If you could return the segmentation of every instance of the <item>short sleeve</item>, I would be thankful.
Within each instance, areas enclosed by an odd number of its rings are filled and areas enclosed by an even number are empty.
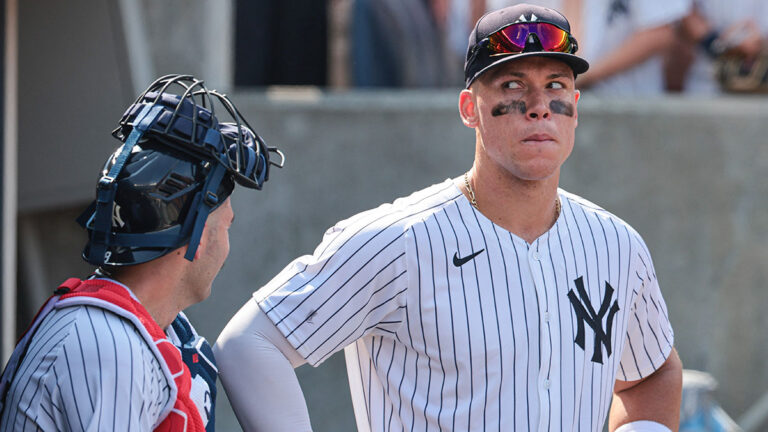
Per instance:
[[[262,309],[298,352],[311,364],[316,366],[332,354],[358,339],[370,334],[394,333],[404,319],[407,281],[405,253],[405,232],[393,215],[361,214],[353,220],[343,222],[327,231],[313,255],[300,257],[289,265],[269,283],[253,295]]]
[[[681,19],[691,11],[693,5],[691,0],[644,0],[631,2],[632,10],[633,20],[637,29],[642,29],[655,27],[673,23]]]
[[[623,351],[617,378],[626,381],[632,381],[644,378],[652,373],[664,363],[672,350],[674,339],[673,330],[669,320],[668,311],[659,286],[650,256],[644,244],[640,238],[637,245],[630,277],[634,280],[633,289],[634,301],[629,312],[626,342]]]

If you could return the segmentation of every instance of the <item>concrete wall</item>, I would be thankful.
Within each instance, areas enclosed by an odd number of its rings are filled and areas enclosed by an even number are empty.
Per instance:
[[[93,170],[77,171],[78,166],[96,167],[106,159],[105,149],[114,149],[118,143],[109,134],[130,102],[158,76],[171,73],[184,73],[204,77],[209,87],[227,90],[231,84],[231,50],[233,1],[229,0],[207,0],[203,2],[134,0],[36,0],[19,2],[19,174],[19,207],[21,211],[33,211],[54,205],[66,206],[75,200],[84,200],[93,195],[90,186],[97,172]],[[57,179],[55,187],[49,177]]]
[[[563,170],[562,187],[599,203],[628,221],[642,233],[651,251],[676,332],[676,344],[686,367],[711,372],[720,383],[719,400],[735,418],[768,389],[768,371],[764,360],[768,355],[768,289],[768,193],[768,102],[764,98],[703,100],[665,99],[621,101],[601,100],[587,93],[582,97],[576,149]],[[187,311],[202,333],[212,340],[249,295],[295,257],[312,251],[326,228],[342,218],[469,169],[473,152],[473,132],[461,125],[456,111],[456,91],[392,93],[355,93],[331,95],[309,92],[238,93],[232,96],[245,115],[270,144],[279,146],[288,155],[285,169],[274,171],[263,192],[240,189],[233,195],[237,219],[231,234],[232,252],[222,274],[217,278],[211,298]],[[39,211],[26,213],[21,217],[20,260],[24,262],[22,297],[30,303],[31,285],[48,287],[72,274],[81,275],[87,270],[77,256],[85,238],[72,221],[81,203],[71,202],[62,209],[35,203]],[[337,354],[317,370],[305,366],[299,369],[317,431],[354,430],[342,355]],[[99,142],[71,144],[64,136],[59,144],[77,152],[96,152],[105,158],[110,151]],[[217,415],[220,431],[237,428],[222,394]],[[95,173],[100,167],[81,164],[71,168]],[[113,124],[91,126],[105,136]]]

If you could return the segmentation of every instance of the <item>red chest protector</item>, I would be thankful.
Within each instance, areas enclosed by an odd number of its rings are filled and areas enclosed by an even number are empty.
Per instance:
[[[164,332],[140,303],[133,298],[125,288],[107,280],[97,279],[82,281],[76,278],[69,278],[59,288],[56,293],[62,293],[57,301],[54,296],[51,300],[55,301],[53,307],[58,308],[76,305],[91,305],[106,309],[132,322],[145,338],[149,337],[147,343],[154,346],[164,361],[163,373],[167,376],[171,390],[171,400],[175,402],[172,407],[167,407],[161,417],[166,416],[154,430],[164,432],[205,432],[203,421],[196,406],[190,397],[191,375],[178,350],[166,337]],[[34,319],[35,324],[42,320],[43,316],[39,316]],[[30,330],[34,332],[34,325]]]

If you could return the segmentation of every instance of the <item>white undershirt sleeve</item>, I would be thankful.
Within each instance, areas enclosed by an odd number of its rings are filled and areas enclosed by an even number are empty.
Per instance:
[[[220,374],[221,381],[240,424],[244,431],[311,431],[309,416],[305,400],[296,375],[293,368],[303,364],[304,360],[263,312],[254,300],[250,300],[238,311],[223,330],[213,348]]]

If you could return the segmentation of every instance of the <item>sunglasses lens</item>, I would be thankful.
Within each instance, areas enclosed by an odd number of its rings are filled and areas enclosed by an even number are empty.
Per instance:
[[[525,47],[527,36],[531,27],[527,24],[518,24],[506,27],[499,31],[489,36],[489,49],[492,53],[496,54],[519,53],[523,51]]]
[[[489,36],[489,43],[488,48],[492,54],[503,54],[520,53],[524,51],[529,34],[533,33],[537,35],[538,39],[541,44],[544,51],[565,52],[570,52],[572,48],[567,32],[551,24],[545,23],[519,23],[508,26]]]
[[[570,52],[570,43],[568,37],[568,33],[561,29],[553,25],[547,24],[539,24],[536,32],[544,50],[547,51]]]

